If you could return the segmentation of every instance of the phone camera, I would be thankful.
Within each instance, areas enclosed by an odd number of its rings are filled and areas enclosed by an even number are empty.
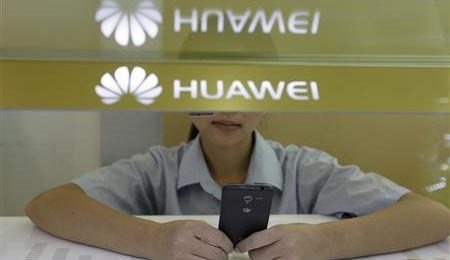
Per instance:
[[[253,202],[253,197],[249,195],[247,195],[243,197],[244,202],[247,204],[249,204],[252,200]]]

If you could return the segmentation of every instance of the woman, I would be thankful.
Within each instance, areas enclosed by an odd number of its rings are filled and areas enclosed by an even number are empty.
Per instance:
[[[239,243],[234,249],[239,252],[249,252],[251,259],[331,259],[352,257],[397,251],[424,245],[444,239],[449,235],[449,211],[445,206],[415,194],[378,175],[362,173],[356,166],[340,166],[333,157],[315,149],[293,146],[283,147],[277,143],[264,140],[255,130],[264,115],[260,113],[218,113],[207,117],[192,117],[192,122],[199,134],[189,143],[170,148],[152,147],[147,154],[133,157],[84,175],[71,183],[50,190],[36,197],[26,208],[26,213],[37,226],[56,236],[126,254],[153,259],[227,259],[227,254],[233,250],[232,244],[222,232],[201,221],[175,221],[162,224],[137,218],[129,215],[166,214],[219,214],[221,186],[231,183],[252,183],[261,182],[271,184],[275,191],[271,213],[294,214],[325,214],[349,219],[316,225],[298,224],[279,225],[253,234]]]

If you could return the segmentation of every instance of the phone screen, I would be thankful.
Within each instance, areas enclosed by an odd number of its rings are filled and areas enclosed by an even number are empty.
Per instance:
[[[222,190],[222,195],[221,210],[219,222],[219,229],[226,234],[235,246],[240,241],[253,233],[267,228],[271,208],[273,193],[273,189],[270,185],[262,184],[233,184],[224,186]]]

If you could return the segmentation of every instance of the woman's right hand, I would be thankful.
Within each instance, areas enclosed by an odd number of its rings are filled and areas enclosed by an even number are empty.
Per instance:
[[[224,233],[203,221],[187,220],[182,220],[178,221],[174,221],[158,224],[152,231],[148,240],[149,257],[153,260],[163,260],[181,259],[186,260],[213,259],[215,260],[228,259],[228,253],[232,252],[233,248],[233,244]]]

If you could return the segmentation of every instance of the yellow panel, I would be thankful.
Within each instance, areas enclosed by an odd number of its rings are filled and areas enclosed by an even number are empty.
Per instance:
[[[3,92],[2,108],[69,109],[142,109],[171,111],[202,110],[248,110],[271,111],[329,111],[374,112],[407,112],[448,113],[449,68],[401,68],[393,67],[313,66],[286,64],[260,64],[208,63],[166,62],[154,63],[82,62],[46,61],[3,61],[1,85]],[[147,76],[153,73],[158,77],[158,83],[163,89],[162,94],[150,105],[143,105],[135,100],[136,95],[120,93],[118,103],[111,105],[104,105],[95,91],[95,85],[101,85],[101,77],[107,73],[114,74],[119,66],[127,66],[130,71],[136,66],[143,67]],[[205,81],[207,93],[211,96],[218,92],[220,81],[223,86],[223,95],[213,99],[205,98],[200,86],[201,79]],[[289,93],[289,85],[296,82],[302,82],[306,85],[296,89],[306,93]],[[175,92],[177,79],[183,87],[189,86],[190,90],[181,93],[177,99]],[[270,85],[271,91],[262,91],[262,84]],[[312,85],[314,81],[317,86],[316,98],[314,98]],[[194,88],[194,80],[198,86]]]

